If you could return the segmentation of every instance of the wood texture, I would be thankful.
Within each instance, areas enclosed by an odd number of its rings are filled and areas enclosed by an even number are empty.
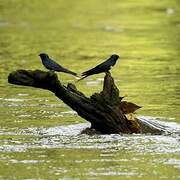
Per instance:
[[[163,131],[159,127],[149,123],[137,119],[133,113],[141,107],[129,102],[123,101],[123,97],[119,97],[119,89],[115,86],[114,80],[109,72],[105,75],[104,79],[104,83],[102,92],[98,93],[94,93],[90,98],[86,97],[82,92],[78,91],[75,85],[70,83],[66,86],[62,85],[57,76],[53,71],[46,72],[38,70],[33,71],[31,70],[18,70],[9,74],[8,79],[9,83],[18,85],[29,86],[37,88],[46,89],[52,92],[60,99],[78,113],[78,115],[85,119],[91,123],[91,129],[92,129],[103,134],[122,133],[148,133],[159,134]]]

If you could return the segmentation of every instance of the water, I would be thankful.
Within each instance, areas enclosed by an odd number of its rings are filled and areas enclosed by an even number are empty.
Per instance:
[[[0,179],[134,179],[180,179],[180,148],[179,140],[180,120],[179,116],[180,108],[180,50],[179,46],[180,28],[180,5],[178,0],[165,1],[145,0],[140,1],[122,0],[116,0],[108,1],[104,0],[68,1],[61,0],[47,1],[0,0],[0,112]],[[151,121],[155,121],[167,126],[174,133],[162,135],[97,135],[91,136],[79,134],[84,128],[90,125],[48,91],[25,87],[11,85],[7,83],[7,77],[10,72],[17,69],[44,69],[38,56],[39,52],[46,52],[63,65],[78,73],[84,71],[100,62],[114,53],[120,54],[121,58],[116,67],[111,71],[122,96],[127,96],[125,100],[133,102],[144,107],[137,111],[141,118]],[[75,85],[88,96],[95,92],[99,92],[102,88],[103,73],[89,78]],[[59,78],[65,84],[70,82],[75,83],[74,77],[58,73]]]

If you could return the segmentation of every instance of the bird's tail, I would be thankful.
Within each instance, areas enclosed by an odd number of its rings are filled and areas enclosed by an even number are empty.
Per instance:
[[[78,82],[86,78],[87,77],[89,76],[85,76],[81,78],[76,81]]]
[[[70,74],[72,75],[77,76],[78,76],[77,73],[70,71],[66,72]]]
[[[73,75],[77,77],[78,77],[77,73],[74,72],[67,69],[64,69],[63,72],[66,73]],[[61,71],[62,73],[62,68]]]

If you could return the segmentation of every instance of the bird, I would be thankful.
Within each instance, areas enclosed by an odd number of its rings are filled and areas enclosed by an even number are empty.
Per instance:
[[[91,75],[98,74],[104,72],[106,73],[107,72],[111,69],[111,67],[115,65],[117,60],[118,60],[119,56],[115,54],[114,54],[110,56],[111,57],[107,59],[107,60],[91,69],[82,73],[81,75],[83,76],[82,78],[77,81],[79,81]]]
[[[62,72],[67,73],[72,75],[77,76],[77,73],[71,71],[66,68],[63,67],[53,60],[49,58],[48,54],[44,53],[40,53],[39,55],[42,61],[42,63],[44,66],[46,68],[53,71]]]

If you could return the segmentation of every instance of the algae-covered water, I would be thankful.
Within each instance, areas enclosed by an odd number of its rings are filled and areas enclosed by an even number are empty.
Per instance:
[[[180,0],[164,0],[160,1],[152,0],[64,0],[44,0],[40,1],[34,0],[29,1],[21,0],[0,0],[0,179],[134,179],[180,179],[180,144],[179,140],[180,122],[180,41]],[[139,118],[160,123],[168,127],[173,133],[162,135],[97,135],[91,136],[79,133],[90,125],[48,91],[26,87],[7,84],[7,75],[15,69],[38,69],[45,70],[38,56],[40,52],[45,52],[64,66],[78,73],[86,70],[101,62],[114,53],[120,54],[120,60],[112,70],[112,74],[114,78],[122,96],[126,96],[125,100],[133,102],[144,107],[138,111]],[[88,96],[95,92],[101,91],[102,87],[103,74],[92,76],[78,83],[74,77],[63,73],[58,73],[59,78],[64,84],[73,83]]]

